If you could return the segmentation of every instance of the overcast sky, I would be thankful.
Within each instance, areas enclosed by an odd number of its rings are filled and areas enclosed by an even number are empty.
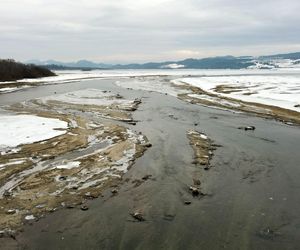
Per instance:
[[[14,58],[18,60],[39,59],[53,59],[67,61],[87,59],[99,62],[121,63],[150,61],[175,60],[190,57],[198,58],[219,55],[255,55],[300,51],[300,0],[153,0],[0,0],[0,58]]]

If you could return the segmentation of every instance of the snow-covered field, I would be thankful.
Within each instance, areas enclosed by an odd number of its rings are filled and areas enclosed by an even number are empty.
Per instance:
[[[57,76],[32,79],[24,79],[16,81],[10,82],[0,82],[0,84],[13,83],[19,82],[26,83],[35,83],[52,84],[72,82],[76,81],[92,79],[111,78],[125,78],[139,76],[146,76],[169,75],[195,75],[202,74],[206,71],[198,70],[182,70],[162,69],[160,70],[94,70],[90,71],[72,70],[55,71]]]
[[[263,61],[257,60],[253,60],[254,65],[247,68],[252,69],[264,69],[262,68],[269,69],[276,69],[274,68],[281,69],[300,69],[300,61],[299,59],[295,60],[289,59],[274,59],[272,60],[261,60]]]
[[[214,89],[217,85],[227,85],[231,87],[241,87],[240,91],[229,93],[220,93],[218,94],[250,102],[256,102],[264,104],[271,105],[293,110],[300,111],[300,107],[294,107],[300,103],[300,68],[285,67],[287,68],[261,69],[223,70],[168,69],[152,70],[105,70],[83,71],[56,71],[57,76],[44,78],[20,80],[20,82],[24,82],[42,84],[58,84],[76,81],[81,81],[95,79],[115,79],[116,85],[126,88],[139,89],[149,91],[154,91],[169,94],[175,96],[182,92],[171,86],[169,82],[161,76],[170,76],[175,79],[172,82],[180,85],[181,81],[191,85],[197,86],[209,92],[215,92]],[[79,100],[85,104],[94,103],[99,105],[97,96],[84,98],[77,96],[79,93],[74,93],[69,95],[50,97],[56,100],[63,100],[70,103],[74,103],[78,104]],[[2,93],[18,90],[22,88],[12,89],[3,88]],[[101,103],[109,102],[108,99],[102,98]]]
[[[191,85],[199,87],[205,91],[237,99],[249,102],[253,102],[276,106],[296,111],[300,111],[300,108],[294,106],[300,104],[300,76],[294,75],[248,75],[246,76],[242,75],[240,76],[221,76],[185,78],[180,79],[180,81]],[[224,85],[234,89],[234,91],[230,93],[216,93],[215,88],[219,85]]]
[[[70,70],[54,71],[58,76],[40,78],[32,79],[24,79],[16,81],[6,82],[0,82],[0,84],[15,83],[21,82],[24,83],[35,83],[52,84],[72,82],[77,81],[90,79],[113,78],[126,78],[140,76],[200,76],[223,75],[227,75],[231,74],[235,75],[246,74],[268,74],[274,72],[287,72],[295,69],[291,68],[266,70],[260,69],[248,69],[232,70],[226,69],[222,70],[208,69],[175,69],[135,70],[96,70],[88,71],[74,70]]]
[[[21,144],[27,144],[44,140],[58,136],[64,134],[66,131],[63,129],[67,129],[68,125],[67,123],[58,119],[46,118],[36,116],[32,115],[0,115],[0,150],[9,147],[15,147]]]

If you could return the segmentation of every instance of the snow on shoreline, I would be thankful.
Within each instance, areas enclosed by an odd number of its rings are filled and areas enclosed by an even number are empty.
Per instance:
[[[300,108],[294,106],[300,104],[300,77],[288,75],[289,76],[271,75],[250,75],[246,76],[242,75],[243,76],[232,76],[206,77],[184,78],[179,79],[180,81],[190,85],[198,87],[208,92],[249,102],[254,102],[269,105],[271,105],[291,110],[300,111]],[[224,85],[230,87],[236,88],[239,90],[229,93],[219,93],[214,90],[219,85]]]
[[[67,131],[62,129],[68,129],[68,123],[57,119],[40,117],[32,115],[0,115],[0,150],[4,148],[11,147],[15,147],[21,144],[27,144],[45,140],[64,134]],[[63,130],[56,130],[61,129]]]
[[[284,68],[282,69],[260,69],[222,70],[181,69],[134,70],[104,70],[82,71],[78,70],[66,71],[56,71],[57,76],[44,78],[32,79],[28,79],[17,81],[22,83],[53,84],[59,84],[77,81],[83,81],[101,79],[116,79],[115,85],[125,88],[130,88],[138,90],[154,91],[171,95],[176,96],[183,91],[173,87],[161,76],[172,76],[173,80],[170,82],[176,85],[182,85],[182,82],[202,88],[207,91],[215,93],[213,89],[218,85],[242,86],[245,90],[237,92],[219,94],[244,101],[261,103],[268,105],[272,105],[296,111],[300,111],[299,107],[294,107],[300,103],[300,69]],[[0,94],[20,90],[22,87],[15,89],[0,89]],[[84,102],[94,101],[98,98],[88,100],[88,98],[80,98]],[[106,105],[103,101],[110,102],[105,97],[101,104]],[[79,98],[72,98],[77,104]],[[70,95],[68,100],[72,103]]]
[[[0,93],[8,93],[16,91],[18,88],[16,87],[5,87],[7,88],[2,88],[0,89]]]
[[[65,83],[84,80],[102,79],[109,78],[120,78],[139,77],[148,76],[167,75],[165,76],[172,75],[192,75],[199,74],[202,70],[181,70],[165,69],[160,70],[93,70],[89,71],[73,70],[53,71],[58,75],[55,76],[30,79],[24,79],[16,81],[4,82],[0,82],[0,84],[15,83],[39,83],[48,84]]]
[[[277,72],[287,72],[290,70],[287,68],[282,70],[280,69],[265,70],[259,69],[241,69],[237,70],[227,69],[219,70],[221,69],[184,69],[176,68],[174,69],[157,69],[153,70],[149,69],[141,70],[93,70],[89,71],[73,70],[64,70],[54,71],[57,75],[55,76],[30,79],[23,79],[16,81],[0,82],[0,84],[17,83],[26,83],[55,84],[72,82],[76,81],[89,80],[111,78],[128,78],[132,77],[155,76],[204,76],[223,75],[234,74],[232,75],[251,74],[267,74]]]

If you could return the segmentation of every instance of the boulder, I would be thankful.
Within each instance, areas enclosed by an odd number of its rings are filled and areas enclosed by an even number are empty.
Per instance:
[[[141,214],[143,213],[137,212],[134,212],[130,213],[131,216],[138,221],[145,221],[145,219],[143,215]]]

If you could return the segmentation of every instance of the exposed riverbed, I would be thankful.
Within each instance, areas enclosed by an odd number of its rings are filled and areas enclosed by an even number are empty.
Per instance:
[[[114,84],[116,80],[93,80],[81,82],[76,82],[59,85],[49,85],[2,95],[0,99],[0,106],[50,95],[55,92],[59,94],[82,89],[93,88],[119,93],[127,99],[141,98],[142,102],[137,110],[133,114],[133,119],[139,121],[135,126],[127,124],[128,128],[145,135],[153,145],[131,168],[123,177],[118,187],[118,194],[113,196],[111,188],[104,192],[102,197],[89,202],[89,210],[85,211],[78,209],[62,209],[30,225],[26,225],[23,232],[17,235],[16,239],[8,238],[0,239],[0,249],[165,249],[298,249],[300,242],[300,218],[299,213],[300,205],[299,186],[300,174],[300,131],[298,126],[291,126],[269,119],[268,120],[243,113],[236,113],[187,103],[172,96],[159,93],[121,88]],[[187,136],[189,130],[195,130],[204,134],[218,145],[210,162],[211,167],[207,171],[200,166],[193,164],[194,152]],[[193,197],[189,189],[195,179],[201,181],[201,190],[205,195]],[[136,211],[142,213],[145,221],[139,222],[129,214]],[[241,130],[237,127],[252,125],[257,128],[253,131]],[[136,186],[136,180],[140,180],[147,175],[152,176]],[[190,206],[184,203],[190,201]]]

